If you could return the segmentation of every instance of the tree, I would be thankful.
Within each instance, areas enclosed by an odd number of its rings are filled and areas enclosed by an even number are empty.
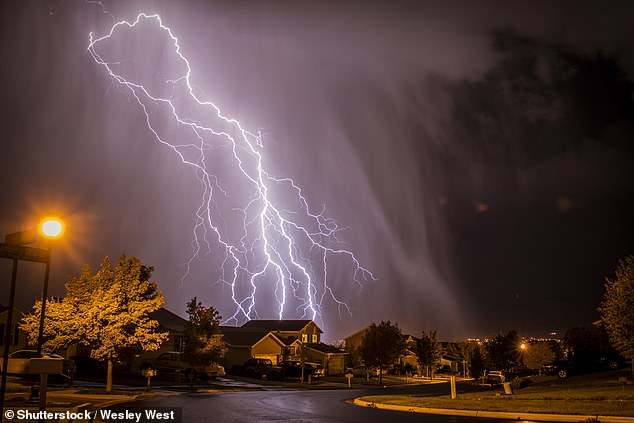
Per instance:
[[[426,374],[428,378],[431,374],[432,379],[433,375],[432,367],[437,363],[441,356],[441,346],[437,339],[436,333],[435,331],[431,331],[427,334],[423,331],[421,338],[417,342],[417,355],[419,364],[426,369]]]
[[[93,275],[90,266],[85,265],[80,277],[71,277],[65,286],[66,294],[63,299],[51,299],[47,306],[45,318],[44,349],[55,350],[66,348],[76,343],[88,346],[91,357],[108,363],[106,391],[112,391],[112,377],[113,363],[129,356],[131,350],[157,350],[169,334],[157,331],[159,325],[157,321],[150,318],[149,314],[162,306],[164,300],[155,282],[149,281],[153,268],[143,265],[138,258],[122,255],[114,268],[110,264],[108,256],[104,258],[98,271]],[[23,319],[21,327],[26,333],[31,343],[36,342],[38,334],[40,306],[37,301],[32,312]]]
[[[522,355],[523,357],[524,365],[529,369],[541,371],[545,364],[554,362],[556,358],[556,355],[548,342],[532,342],[527,345],[525,350]]]
[[[187,303],[187,312],[189,319],[185,326],[184,335],[184,358],[190,364],[192,368],[199,368],[207,366],[212,362],[217,362],[224,356],[226,349],[224,342],[220,333],[220,325],[221,317],[218,311],[211,307],[206,308],[194,297],[191,301]],[[193,384],[195,375],[186,375]]]
[[[510,371],[519,364],[520,354],[518,349],[520,341],[516,331],[513,330],[504,335],[499,334],[485,344],[486,357],[489,370],[499,370]]]
[[[482,376],[485,368],[484,357],[483,357],[481,345],[476,342],[472,342],[467,348],[466,355],[468,363],[470,376],[477,379]]]
[[[379,370],[379,384],[382,384],[382,372],[389,365],[395,362],[402,354],[406,347],[404,338],[397,324],[392,325],[389,320],[386,322],[382,321],[379,325],[372,323],[366,332],[359,349],[359,353],[363,360],[366,366],[376,366]]]
[[[605,292],[602,303],[599,309],[601,316],[601,321],[609,336],[611,343],[623,356],[633,359],[632,364],[632,371],[634,374],[634,254],[620,260],[613,279],[606,278],[605,287]]]
[[[596,327],[574,327],[567,330],[562,341],[566,352],[566,358],[578,361],[581,360],[588,360],[595,356],[600,355],[604,343],[600,329]]]

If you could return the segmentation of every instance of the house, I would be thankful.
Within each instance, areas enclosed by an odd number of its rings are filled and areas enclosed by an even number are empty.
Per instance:
[[[9,345],[10,351],[14,351],[23,348],[27,346],[27,340],[26,333],[19,328],[19,324],[25,314],[17,308],[12,308],[12,327],[9,334]],[[5,343],[5,334],[9,313],[9,307],[0,306],[0,346],[4,347]]]
[[[304,351],[307,361],[321,363],[328,375],[340,375],[345,373],[345,352],[340,349],[330,345],[322,343],[310,343],[305,345]]]
[[[240,327],[221,326],[221,330],[227,349],[224,361],[225,368],[230,369],[234,366],[240,366],[250,358],[268,358],[276,365],[283,360],[303,360],[320,363],[329,375],[343,374],[345,352],[321,342],[321,335],[323,331],[311,320],[250,320]]]
[[[404,335],[404,338],[406,347],[405,351],[399,360],[400,367],[404,369],[407,367],[411,366],[411,368],[419,370],[416,373],[420,373],[418,361],[417,348],[418,343],[419,339],[410,335]]]
[[[402,368],[406,366],[411,365],[414,369],[418,369],[418,358],[416,352],[418,339],[410,335],[403,335],[406,347],[405,350],[398,360],[393,363],[394,366]],[[350,335],[344,339],[344,347],[347,352],[353,355],[353,366],[355,365],[362,364],[359,362],[355,362],[355,355],[357,361],[360,359],[355,353],[361,345],[366,334],[370,327],[371,326],[367,326]]]
[[[344,347],[346,351],[350,352],[359,348],[362,343],[366,333],[369,329],[370,325],[363,328],[345,338],[344,339]]]
[[[247,330],[273,332],[283,337],[292,336],[299,339],[303,343],[320,343],[320,336],[323,331],[311,320],[250,320],[241,327]]]
[[[150,318],[159,322],[159,331],[164,332],[168,332],[169,336],[163,343],[159,349],[155,351],[147,352],[143,355],[147,358],[152,358],[164,352],[171,351],[183,352],[183,340],[185,328],[188,322],[189,321],[162,307],[157,310],[149,314]]]

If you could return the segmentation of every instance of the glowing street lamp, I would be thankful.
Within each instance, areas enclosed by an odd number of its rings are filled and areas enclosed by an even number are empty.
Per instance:
[[[64,226],[61,220],[53,217],[49,217],[42,220],[38,229],[41,235],[47,239],[55,239],[60,237],[63,233]],[[40,353],[42,348],[43,338],[43,330],[45,318],[46,301],[47,297],[49,275],[50,271],[50,253],[51,249],[49,245],[48,249],[49,251],[49,259],[46,263],[46,267],[42,297],[42,302],[40,318],[40,323],[38,331],[37,352]]]
[[[59,238],[63,234],[64,226],[62,221],[56,218],[46,218],[40,223],[39,232],[46,238],[50,239]]]

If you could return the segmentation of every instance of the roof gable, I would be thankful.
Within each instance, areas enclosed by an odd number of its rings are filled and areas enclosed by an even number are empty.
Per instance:
[[[371,325],[368,325],[348,336],[344,338],[344,340],[348,340],[349,339],[357,336],[364,333],[365,332],[369,329]]]
[[[221,329],[221,332],[223,336],[223,339],[227,344],[238,347],[252,347],[270,334],[267,333],[259,332],[235,331],[225,331]]]
[[[312,323],[320,333],[324,332],[311,320],[250,320],[240,327],[242,328],[252,330],[269,331],[274,332],[278,331],[283,332],[298,332],[302,330]]]
[[[185,326],[189,321],[162,307],[153,312],[149,313],[150,318],[158,321],[161,326],[171,331],[181,333],[185,331]]]

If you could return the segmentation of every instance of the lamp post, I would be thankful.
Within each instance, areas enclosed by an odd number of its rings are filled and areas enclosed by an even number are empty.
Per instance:
[[[19,260],[45,263],[46,267],[42,298],[42,305],[38,335],[37,350],[40,354],[42,344],[45,307],[50,269],[50,259],[51,247],[46,249],[29,247],[23,245],[36,242],[38,238],[38,232],[45,238],[51,239],[60,237],[63,232],[63,223],[58,219],[49,218],[42,221],[39,228],[8,234],[5,238],[5,243],[0,244],[0,258],[9,258],[13,260],[8,313],[4,336],[3,361],[0,383],[0,413],[4,414],[4,407],[6,388],[8,360],[12,326],[18,263]],[[44,390],[44,397],[40,399],[40,409],[42,409],[42,399],[45,407],[45,392],[48,375],[42,373],[41,380]]]
[[[46,264],[42,296],[42,301],[40,317],[40,322],[38,331],[37,352],[39,355],[41,352],[43,341],[43,330],[44,326],[46,305],[48,289],[48,285],[50,270],[50,255],[51,249],[49,246],[49,255]],[[52,239],[59,238],[63,232],[63,224],[59,219],[50,218],[44,219],[40,225],[40,232],[45,239]]]

